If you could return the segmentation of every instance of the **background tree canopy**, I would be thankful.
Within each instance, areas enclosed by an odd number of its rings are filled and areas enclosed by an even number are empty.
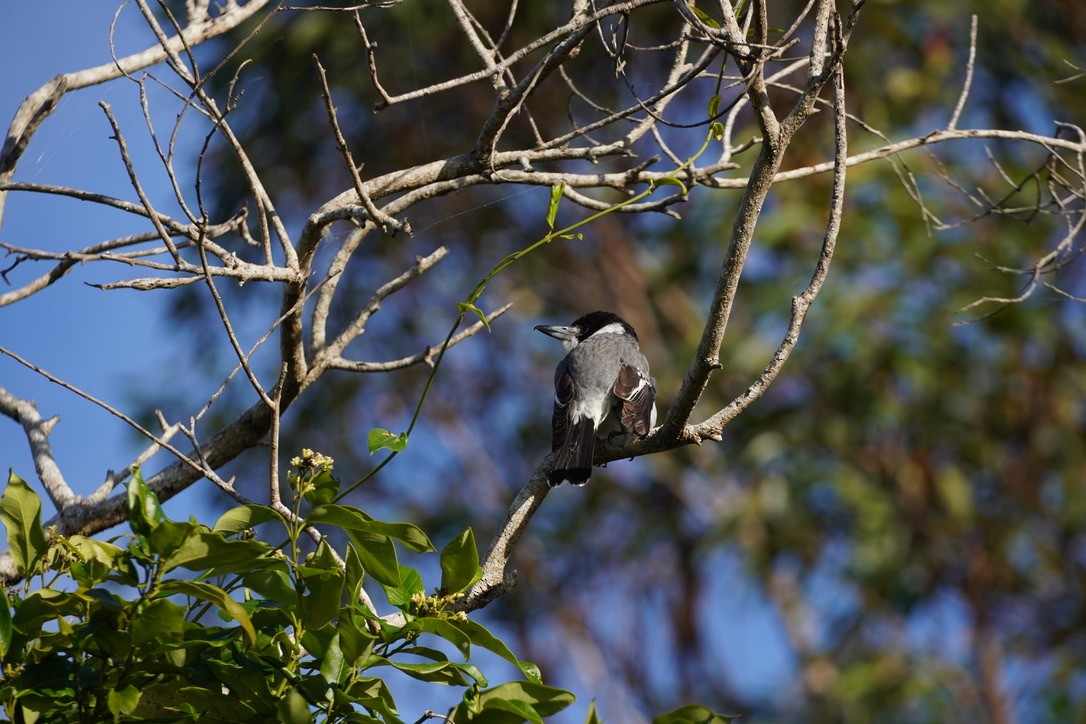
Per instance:
[[[638,722],[693,701],[756,721],[1070,721],[1086,712],[1086,443],[1086,269],[1081,260],[1084,201],[1086,10],[1072,1],[871,2],[850,30],[847,4],[826,48],[842,52],[850,166],[833,264],[783,370],[754,403],[726,423],[721,442],[607,449],[608,464],[584,489],[557,488],[533,516],[511,557],[518,584],[470,615],[500,633],[521,660],[537,662],[546,682],[575,692],[581,703],[556,721],[580,721],[590,699],[610,722]],[[311,275],[301,282],[268,276],[204,286],[197,241],[178,252],[193,268],[148,271],[153,278],[196,280],[169,290],[172,368],[149,370],[117,405],[153,430],[156,410],[185,425],[239,360],[219,321],[224,307],[245,351],[281,317],[288,320],[250,362],[251,371],[282,406],[277,448],[287,457],[306,447],[330,455],[344,480],[362,480],[385,458],[366,446],[370,429],[408,430],[432,368],[424,363],[372,375],[342,365],[313,384],[292,376],[285,338],[310,336],[318,322],[291,318],[291,299],[320,307],[321,289],[336,286],[323,314],[329,338],[347,331],[369,299],[377,308],[340,352],[350,359],[391,360],[433,354],[457,317],[457,306],[495,265],[546,235],[552,174],[568,186],[554,226],[572,224],[643,189],[698,153],[714,120],[727,124],[694,166],[726,165],[658,187],[641,213],[611,212],[519,259],[490,283],[476,303],[486,312],[513,307],[444,355],[405,450],[344,500],[381,518],[411,521],[444,543],[471,525],[481,543],[502,531],[507,508],[549,450],[550,379],[561,350],[531,327],[566,322],[592,309],[613,309],[635,326],[659,384],[661,418],[693,366],[745,201],[743,180],[755,173],[767,133],[757,110],[758,73],[771,77],[763,98],[783,119],[804,89],[820,3],[672,3],[443,3],[409,1],[259,9],[250,19],[179,52],[175,63],[200,69],[198,84],[167,79],[188,105],[192,157],[171,159],[195,219],[228,226],[244,209],[246,225],[198,235],[222,245],[213,265],[290,266],[259,222],[275,217],[300,248],[314,227]],[[781,171],[825,168],[775,179],[753,232],[719,359],[692,419],[703,420],[745,393],[774,357],[823,248],[835,176],[834,91],[829,78],[814,112],[784,154]],[[267,412],[251,412],[252,443],[208,463],[248,498],[268,502]],[[381,211],[418,191],[411,205],[381,218],[360,199],[329,120],[328,103],[361,179],[398,182],[427,164],[445,162],[430,186],[373,194]],[[564,145],[602,148],[654,118],[653,128],[617,153],[495,161],[479,151],[496,116],[503,120],[494,153],[546,149],[551,140],[580,128]],[[193,437],[205,441],[260,405],[242,372],[201,416]],[[481,58],[501,62],[583,13],[600,14],[568,53],[546,60],[575,31],[556,36],[495,72]],[[658,96],[681,44],[692,44],[687,70],[717,52],[665,107]],[[6,239],[20,264],[7,277],[18,288],[64,257],[26,252],[33,244]],[[431,271],[391,294],[380,289],[441,247],[449,251]],[[152,11],[169,36],[201,7],[169,1]],[[162,63],[143,79],[158,118],[168,118]],[[151,488],[166,498],[184,484],[150,476],[171,464],[165,454],[144,466]],[[542,79],[506,117],[499,112],[533,71]],[[399,97],[473,72],[479,79],[400,101]],[[220,125],[199,117],[200,92],[217,101]],[[261,212],[254,176],[274,200],[275,214]],[[3,181],[9,207],[27,190],[9,176]],[[625,182],[568,183],[594,174],[629,175]],[[10,137],[0,171],[13,172],[18,156]],[[959,129],[1003,129],[1021,134],[956,134]],[[124,519],[123,506],[101,515],[103,525]],[[321,208],[342,214],[317,229]],[[762,67],[748,53],[775,48]],[[1079,144],[1077,156],[1043,139]],[[172,119],[156,128],[164,148]],[[727,36],[731,16],[742,36]]]

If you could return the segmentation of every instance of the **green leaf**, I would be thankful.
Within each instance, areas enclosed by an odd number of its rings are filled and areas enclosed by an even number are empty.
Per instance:
[[[277,702],[276,709],[278,721],[287,724],[310,724],[313,720],[305,698],[295,689],[291,688],[286,695]]]
[[[369,631],[365,624],[365,619],[348,615],[341,615],[338,620],[336,626],[339,639],[339,645],[347,667],[352,668],[362,665],[364,659],[368,659],[370,653],[376,640],[375,636]]]
[[[167,595],[175,593],[193,597],[215,604],[225,613],[236,620],[247,636],[250,644],[254,644],[256,639],[256,633],[251,621],[244,608],[225,591],[218,587],[204,582],[180,580],[165,580],[160,585],[160,591]]]
[[[65,545],[75,552],[77,560],[72,561],[70,570],[74,579],[85,588],[93,588],[119,569],[125,567],[128,561],[124,550],[112,544],[79,535],[74,535],[64,540]]]
[[[575,699],[573,694],[564,690],[529,681],[518,681],[506,683],[480,692],[470,691],[465,693],[465,698],[452,714],[452,721],[494,722],[498,723],[523,721],[542,722],[544,717],[552,716],[568,707]],[[504,711],[514,716],[501,716]]]
[[[668,176],[664,176],[654,181],[652,186],[656,187],[668,185],[676,186],[680,188],[683,196],[688,195],[688,189],[681,181],[676,178]]]
[[[268,601],[290,607],[297,606],[297,592],[287,572],[287,563],[280,558],[278,567],[249,572],[243,575],[242,580],[243,585],[255,592]]]
[[[364,569],[356,547],[353,541],[348,541],[345,557],[345,586],[347,599],[351,605],[358,601],[364,578]]]
[[[350,663],[346,661],[340,645],[340,636],[338,630],[330,639],[324,648],[320,660],[319,673],[326,683],[332,686],[339,684],[350,670]]]
[[[720,23],[704,12],[695,6],[691,6],[691,9],[698,18],[702,20],[709,28],[717,29],[721,28]]]
[[[236,681],[231,681],[231,691],[229,695],[224,694],[219,683],[209,681],[207,686],[187,686],[182,684],[183,678],[142,686],[138,719],[132,718],[124,721],[257,721],[256,711],[242,697],[250,692],[238,692]],[[175,715],[184,712],[191,716],[183,720]],[[267,706],[263,704],[262,709],[267,712]]]
[[[214,532],[200,525],[169,555],[162,560],[163,573],[178,567],[195,571],[214,570],[215,574],[246,572],[253,569],[255,562],[268,557],[275,550],[266,543],[256,540],[234,540],[225,538],[223,533]],[[168,527],[172,523],[167,521],[156,530],[151,539],[158,535],[159,531]]]
[[[140,691],[135,686],[129,685],[119,690],[109,689],[107,696],[107,704],[110,711],[115,718],[131,713],[135,710],[140,698]]]
[[[718,121],[715,121],[710,124],[709,136],[712,140],[719,141],[723,141],[725,133],[725,125]]]
[[[451,662],[415,663],[402,663],[385,659],[377,663],[391,666],[417,680],[454,686],[467,686],[470,682],[464,676],[459,666]]]
[[[556,184],[551,187],[550,194],[550,199],[546,219],[549,230],[553,231],[555,226],[556,218],[559,207],[564,191],[565,184]]]
[[[285,521],[279,513],[267,506],[251,504],[234,508],[223,514],[217,521],[211,530],[226,535],[234,534],[244,530],[252,528],[269,521],[276,520],[285,525]]]
[[[339,611],[344,583],[344,574],[339,568],[326,541],[322,539],[313,555],[302,565],[298,567],[298,574],[305,586],[305,591],[301,600],[302,617],[306,629],[320,628],[332,620]]]
[[[437,662],[446,662],[450,660],[444,652],[433,648],[417,645],[415,645],[403,650],[403,653],[428,659]]]
[[[722,100],[722,97],[718,95],[713,95],[709,101],[708,110],[708,114],[710,118],[716,117],[719,111],[719,107]]]
[[[473,304],[465,302],[461,302],[457,305],[461,314],[465,315],[469,312],[475,314],[487,330],[490,331],[490,326],[485,314],[480,308]]]
[[[394,434],[387,430],[382,428],[373,428],[368,435],[368,442],[369,450],[371,455],[382,449],[388,449],[394,452],[399,452],[405,449],[408,440],[407,433]]]
[[[603,721],[599,717],[596,708],[595,700],[591,700],[585,720],[585,724],[603,724]]]
[[[189,538],[196,534],[200,526],[194,522],[185,522],[162,519],[153,527],[145,538],[147,542],[147,549],[152,555],[156,555],[165,560],[172,556],[178,549],[182,547]]]
[[[409,605],[414,595],[425,592],[424,585],[421,576],[417,570],[400,564],[399,569],[400,583],[396,586],[382,585],[390,605],[403,609]]]
[[[521,700],[499,698],[487,700],[482,712],[473,720],[479,724],[520,724],[520,722],[528,722],[532,724],[545,724],[542,715],[530,704]]]
[[[334,500],[340,488],[340,480],[329,469],[322,469],[315,475],[309,478],[304,495],[306,501],[312,505],[318,505],[329,503]]]
[[[551,716],[563,710],[575,701],[575,696],[568,691],[534,682],[524,681],[515,681],[500,685],[483,693],[480,698],[485,706],[490,701],[506,700],[522,702],[529,704],[542,716]]]
[[[365,571],[384,586],[398,587],[400,583],[399,565],[395,547],[392,541],[388,536],[370,533],[362,530],[348,529],[348,534],[356,546],[359,558]]]
[[[381,714],[388,721],[397,721],[397,712],[394,699],[383,679],[366,677],[361,678],[350,687],[348,694],[357,702]]]
[[[127,484],[127,501],[130,513],[130,525],[133,532],[142,537],[148,536],[166,518],[157,497],[146,484],[138,468],[133,471],[132,477]]]
[[[38,635],[43,624],[49,625],[63,617],[84,614],[88,597],[73,593],[65,593],[51,589],[39,589],[30,593],[15,607],[12,619],[12,629],[31,638]],[[103,592],[104,597],[109,593]]]
[[[166,642],[180,642],[183,638],[186,609],[166,599],[156,599],[148,602],[138,608],[130,623],[130,634],[134,645],[139,646],[151,641]]]
[[[435,552],[436,548],[425,533],[418,527],[413,524],[404,522],[390,523],[371,520],[365,526],[355,527],[353,529],[387,536],[400,542],[413,552],[420,553]]]
[[[445,593],[455,593],[466,589],[478,580],[482,573],[479,563],[479,556],[472,530],[469,526],[459,537],[449,543],[441,552],[440,563],[442,573],[441,586]]]
[[[668,713],[657,716],[653,720],[653,724],[727,724],[737,717],[719,714],[701,705],[687,705]]]
[[[0,659],[5,658],[11,645],[13,630],[12,618],[10,601],[8,597],[6,589],[0,586]]]
[[[481,647],[498,655],[517,666],[531,682],[538,682],[542,679],[538,667],[533,663],[519,660],[505,644],[479,623],[469,619],[465,621],[455,621],[454,625],[469,638],[471,644]]]
[[[426,534],[418,527],[409,523],[389,523],[378,521],[359,509],[352,506],[329,504],[313,509],[305,518],[306,524],[317,524],[334,525],[347,530],[354,530],[382,536],[387,536],[400,541],[414,552],[421,553],[432,552],[437,550]]]
[[[0,517],[7,530],[8,546],[17,570],[24,576],[34,575],[47,547],[47,543],[41,523],[41,502],[37,494],[18,476],[14,472],[9,470],[9,477],[7,486],[0,501]]]

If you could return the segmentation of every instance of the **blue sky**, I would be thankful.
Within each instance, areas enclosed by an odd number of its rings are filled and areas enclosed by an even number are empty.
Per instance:
[[[123,410],[130,403],[129,387],[149,376],[148,369],[170,365],[168,334],[161,313],[166,297],[142,292],[136,304],[130,291],[102,292],[85,283],[109,281],[109,268],[75,267],[67,277],[29,299],[0,309],[0,345]],[[41,127],[20,162],[15,181],[68,185],[135,199],[99,101],[110,103],[136,154],[151,169],[145,130],[134,83],[114,83],[69,93]],[[109,62],[109,30],[114,4],[73,0],[52,0],[41,3],[13,3],[0,10],[0,62],[6,70],[0,77],[0,118],[6,129],[23,99],[57,74]],[[18,397],[35,400],[43,417],[61,416],[50,440],[56,460],[76,494],[88,494],[101,483],[107,470],[125,467],[143,447],[130,428],[98,407],[47,381],[9,358],[0,355],[0,385]],[[0,240],[20,246],[55,250],[81,248],[135,229],[123,215],[59,197],[12,192],[7,199]],[[7,418],[0,418],[0,463],[34,484],[36,478],[22,429]],[[116,48],[122,54],[147,47],[153,40],[131,5],[117,20]],[[47,271],[49,264],[22,265],[9,274],[10,286],[0,281],[0,292],[6,292]],[[172,507],[190,512],[191,498],[207,497],[206,488],[198,486],[171,502]],[[161,203],[169,198],[165,185],[151,183],[150,194]],[[0,254],[0,268],[8,268],[14,259]],[[45,516],[54,512],[46,502]]]

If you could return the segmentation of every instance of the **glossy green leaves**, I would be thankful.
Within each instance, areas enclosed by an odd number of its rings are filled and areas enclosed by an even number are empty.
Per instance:
[[[539,721],[569,704],[572,694],[542,685],[537,666],[521,660],[496,636],[455,607],[481,573],[478,551],[470,528],[449,542],[438,556],[442,584],[429,596],[420,571],[400,563],[399,554],[425,556],[438,554],[428,535],[411,523],[379,521],[358,508],[328,502],[340,492],[328,458],[307,450],[292,462],[293,510],[280,512],[254,503],[229,510],[210,528],[195,521],[172,521],[138,473],[127,484],[126,498],[131,514],[129,531],[110,542],[80,536],[47,538],[41,527],[41,500],[25,482],[12,474],[2,498],[2,513],[13,555],[24,575],[42,572],[43,587],[18,594],[0,590],[0,650],[6,678],[0,679],[0,704],[9,719],[32,721],[346,721],[398,723],[421,715],[416,701],[402,716],[385,679],[408,677],[428,685],[464,688],[455,722]],[[481,648],[517,666],[525,679],[494,686],[470,656]],[[382,616],[369,605],[362,584],[370,578],[380,585],[390,606]],[[311,544],[304,530],[315,528],[328,535]],[[269,545],[260,534],[286,540],[283,545]]]
[[[46,542],[41,523],[41,503],[38,497],[21,478],[10,471],[8,483],[0,502],[0,518],[6,527],[8,547],[19,573],[25,576],[32,575],[46,550]]]

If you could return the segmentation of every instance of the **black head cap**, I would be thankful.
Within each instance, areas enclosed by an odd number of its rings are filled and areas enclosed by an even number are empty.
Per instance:
[[[584,315],[573,322],[571,327],[576,328],[578,341],[582,341],[601,329],[610,325],[616,324],[620,325],[625,333],[637,340],[637,335],[632,326],[616,314],[606,311],[595,311]]]

